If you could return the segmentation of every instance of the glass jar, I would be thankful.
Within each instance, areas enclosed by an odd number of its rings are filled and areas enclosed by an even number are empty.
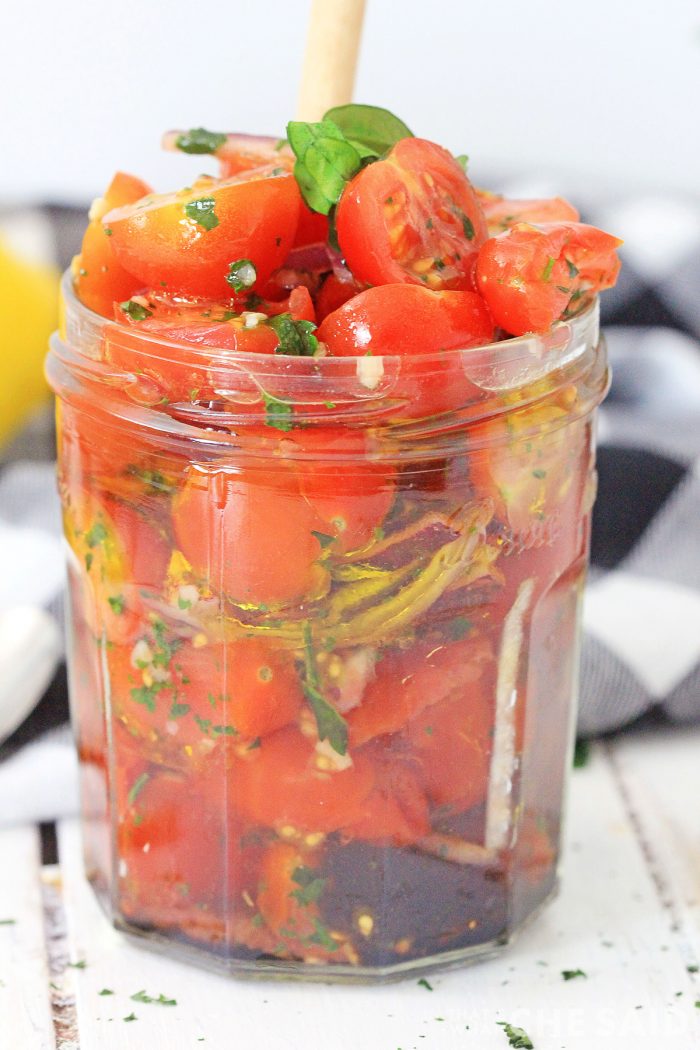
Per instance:
[[[69,664],[73,719],[81,763],[85,864],[98,896],[116,927],[230,972],[348,980],[380,979],[465,962],[501,946],[555,891],[562,807],[574,722],[580,605],[595,484],[592,419],[609,382],[596,305],[542,337],[529,336],[462,351],[362,359],[242,354],[172,339],[96,316],[78,303],[66,278],[62,331],[54,337],[46,371],[58,398],[59,475],[68,550]]]

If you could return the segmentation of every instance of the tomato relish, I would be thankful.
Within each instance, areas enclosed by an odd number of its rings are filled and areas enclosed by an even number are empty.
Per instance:
[[[48,361],[48,375],[59,397],[59,476],[69,557],[71,698],[81,763],[86,862],[89,875],[118,927],[212,956],[227,971],[376,978],[466,959],[505,940],[553,891],[575,690],[577,624],[594,486],[592,416],[608,385],[604,351],[598,340],[597,294],[617,279],[619,239],[584,224],[565,200],[510,200],[470,185],[464,158],[419,137],[385,109],[350,105],[332,110],[318,124],[290,123],[284,141],[195,129],[166,135],[165,148],[216,159],[221,169],[174,193],[158,194],[135,176],[118,173],[96,203],[65,291],[65,322]]]

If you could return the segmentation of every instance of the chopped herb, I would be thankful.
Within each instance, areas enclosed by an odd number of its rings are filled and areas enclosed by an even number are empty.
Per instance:
[[[539,468],[532,471],[532,476],[537,479],[544,479],[547,475],[547,471]]]
[[[224,133],[213,132],[201,127],[191,129],[178,136],[175,143],[177,149],[185,153],[194,155],[213,154],[226,142],[227,137]]]
[[[469,160],[469,156],[465,154],[456,155],[454,159],[462,168],[465,173],[467,169]]]
[[[434,258],[433,262],[436,269],[440,271],[444,269],[446,264],[441,258]]]
[[[462,212],[461,217],[463,231],[466,237],[469,241],[474,240],[475,232],[473,224],[470,218]]]
[[[279,152],[281,150],[286,146],[288,146],[288,140],[285,138],[279,138],[275,143],[273,147],[274,150]]]
[[[199,715],[195,713],[194,718],[196,723],[202,732],[206,735],[208,735],[212,725],[211,719],[204,719]]]
[[[311,530],[311,534],[316,537],[322,549],[326,549],[335,541],[335,537],[315,530]]]
[[[134,465],[129,465],[125,472],[128,476],[132,476],[138,480],[144,485],[146,489],[154,493],[159,493],[170,494],[174,492],[174,487],[159,470],[142,469]]]
[[[119,304],[119,308],[132,320],[138,322],[142,321],[152,316],[152,311],[149,310],[140,303],[130,299]]]
[[[426,978],[422,978],[417,981],[418,985],[425,988],[427,990],[433,992],[433,987]]]
[[[257,277],[257,272],[255,267],[250,259],[243,258],[230,263],[228,272],[225,276],[226,283],[237,293],[245,291],[253,286]]]
[[[327,409],[331,410],[336,408],[336,404],[335,403],[330,401],[327,401],[323,403]]]
[[[348,727],[346,721],[321,693],[319,679],[317,674],[311,634],[311,626],[307,621],[304,626],[304,656],[305,678],[303,690],[315,716],[318,734],[321,741],[328,739],[330,745],[339,755],[347,754],[348,736]]]
[[[277,335],[280,344],[275,348],[275,353],[291,356],[314,356],[318,350],[318,340],[314,333],[316,326],[313,322],[305,320],[294,320],[289,313],[283,313],[269,318],[267,323]]]
[[[251,311],[257,310],[257,309],[263,302],[263,298],[256,293],[250,293],[247,297],[244,303],[245,309]]]
[[[143,705],[151,712],[155,712],[156,708],[156,701],[158,693],[162,691],[165,687],[165,683],[155,683],[150,686],[143,685],[143,686],[132,688],[130,692],[131,699],[136,703]]]
[[[589,741],[584,739],[578,739],[576,742],[574,751],[573,764],[574,768],[581,768],[587,765],[590,759],[590,754],[591,750]]]
[[[137,1015],[132,1011],[129,1015],[124,1017],[123,1021],[127,1022],[131,1022],[137,1020]]]
[[[293,415],[293,408],[290,403],[281,401],[271,395],[268,395],[265,391],[261,391],[265,407],[265,424],[283,432],[289,432],[293,427],[292,417]]]
[[[389,205],[393,204],[393,196],[388,196],[385,200],[385,205]],[[430,221],[432,220],[427,220]]]
[[[424,727],[424,733],[429,736],[433,736],[434,730],[433,726],[429,725]]]
[[[248,746],[245,750],[249,751],[257,749],[261,747],[261,737],[256,737]]]
[[[0,919],[0,926],[7,926],[16,925],[17,920],[13,918],[7,918],[5,919]]]
[[[546,282],[550,279],[552,272],[554,266],[556,261],[555,257],[549,256],[546,264],[543,270],[542,275],[542,280]]]
[[[237,735],[237,729],[232,725],[214,725],[211,730],[213,736],[227,735],[230,736]]]
[[[320,898],[327,880],[318,876],[314,869],[304,866],[298,866],[292,873],[292,881],[298,885],[299,889],[291,891],[290,896],[294,898],[301,904],[305,906],[317,902]]]
[[[517,1050],[534,1050],[534,1045],[525,1031],[521,1028],[512,1025],[506,1022],[496,1022],[496,1024],[504,1028],[504,1031],[509,1040],[509,1045]]]
[[[699,972],[700,968],[697,964],[691,964],[686,967],[687,972],[691,974],[695,974]]]
[[[566,263],[569,276],[573,278],[579,275],[579,270],[568,258],[564,258],[565,263]]]
[[[177,1000],[172,998],[168,998],[161,993],[157,998],[149,996],[144,990],[141,990],[130,997],[133,1001],[150,1004],[158,1004],[170,1006],[177,1005]]]
[[[428,218],[426,222],[426,228],[430,230],[433,229],[434,224],[432,218]]]
[[[104,542],[108,536],[108,532],[103,522],[97,521],[85,535],[85,540],[89,548],[93,548]]]
[[[106,236],[111,237],[113,233],[112,229],[108,227],[104,227],[104,232]]]
[[[113,990],[108,988],[104,988],[98,992],[99,997],[100,996],[110,996],[115,994]]]
[[[313,919],[315,932],[307,938],[308,943],[318,944],[330,951],[337,951],[339,946],[331,936],[327,928],[316,918]]]
[[[136,780],[129,791],[127,797],[127,801],[130,806],[134,804],[138,796],[141,792],[150,778],[150,774],[144,771]]]
[[[122,594],[115,596],[108,596],[108,602],[112,610],[115,614],[120,615],[123,613],[125,605],[125,600]]]
[[[210,231],[219,225],[219,220],[214,211],[215,205],[215,201],[213,197],[196,198],[184,206],[185,215],[207,231]]]
[[[178,703],[177,701],[173,701],[172,705],[169,712],[169,718],[178,718],[187,714],[190,710],[190,705],[188,704]]]
[[[562,978],[566,981],[569,981],[579,977],[587,978],[587,974],[583,970],[579,969],[573,970],[562,970],[561,973]]]
[[[87,963],[85,959],[81,959],[74,962],[68,962],[66,965],[71,968],[78,969],[84,969],[87,967]]]
[[[455,641],[459,641],[465,638],[472,628],[472,621],[463,616],[457,616],[449,624],[447,628],[451,639]]]

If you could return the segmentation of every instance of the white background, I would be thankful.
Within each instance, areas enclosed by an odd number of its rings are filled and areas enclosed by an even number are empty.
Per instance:
[[[471,156],[473,177],[531,172],[573,188],[589,186],[622,193],[666,189],[696,191],[700,181],[700,7],[696,0],[588,0],[584,3],[538,0],[369,0],[355,99],[389,106],[417,132]],[[98,193],[117,167],[139,172],[163,189],[173,188],[202,168],[202,161],[160,157],[157,144],[163,128],[201,124],[212,128],[280,132],[294,110],[309,0],[214,0],[197,4],[180,0],[16,0],[3,6],[0,40],[0,199],[81,201]]]

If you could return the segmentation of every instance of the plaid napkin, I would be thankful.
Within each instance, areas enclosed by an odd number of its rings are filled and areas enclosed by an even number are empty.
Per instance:
[[[700,201],[693,199],[641,197],[585,207],[583,219],[625,236],[622,277],[617,288],[603,296],[602,315],[614,375],[612,391],[600,412],[599,493],[593,516],[592,567],[585,607],[579,733],[586,736],[616,729],[655,709],[677,723],[700,718],[700,296]],[[51,415],[40,412],[0,461],[0,540],[11,538],[16,559],[12,599],[44,605],[60,621],[61,582],[59,513],[53,480],[53,444]],[[0,748],[0,822],[53,818],[76,809],[76,770],[68,735],[65,669],[58,663],[54,678],[33,712]],[[78,249],[85,212],[49,207],[27,217],[28,228],[40,229],[62,267]],[[510,196],[542,196],[552,192],[551,186],[522,182],[502,188]],[[9,598],[0,577],[0,611]],[[41,573],[32,567],[41,556]]]

